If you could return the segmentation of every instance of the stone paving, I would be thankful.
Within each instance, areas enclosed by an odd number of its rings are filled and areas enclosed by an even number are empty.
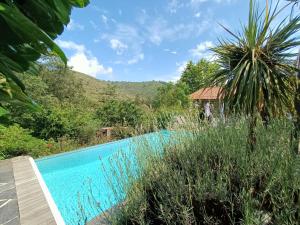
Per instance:
[[[11,160],[2,160],[4,161],[0,161],[0,225],[20,225],[20,220],[16,190],[12,164]]]

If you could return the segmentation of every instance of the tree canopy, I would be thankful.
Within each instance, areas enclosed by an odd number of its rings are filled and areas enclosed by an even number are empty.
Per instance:
[[[169,83],[162,87],[160,87],[154,101],[154,107],[157,108],[187,108],[189,105],[189,98],[188,93],[189,91],[187,83],[182,82],[175,83],[177,84]]]
[[[142,112],[140,108],[134,102],[130,101],[125,101],[113,99],[109,100],[107,100],[96,112],[96,116],[100,118],[102,122],[103,125],[110,126],[119,126],[117,125],[126,126],[136,126],[141,120]]]
[[[179,81],[184,83],[188,86],[188,90],[189,94],[190,94],[196,91],[205,85],[205,79],[210,76],[217,72],[219,68],[218,64],[209,61],[205,59],[202,59],[196,63],[194,63],[191,61],[188,62],[185,69],[182,74],[182,75]]]
[[[6,102],[17,101],[27,103],[31,102],[25,93],[25,87],[18,77],[18,73],[22,73],[26,71],[31,73],[35,72],[35,63],[42,55],[46,55],[52,52],[57,55],[66,63],[67,59],[63,52],[53,40],[64,31],[64,26],[69,24],[72,7],[85,7],[89,2],[89,0],[49,0],[45,1],[41,0],[26,0],[28,1],[18,0],[14,1],[10,0],[0,0],[0,89],[0,105]]]

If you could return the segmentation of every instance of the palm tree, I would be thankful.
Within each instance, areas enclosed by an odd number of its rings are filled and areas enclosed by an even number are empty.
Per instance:
[[[290,50],[300,45],[300,37],[295,35],[300,29],[300,17],[296,16],[290,20],[283,20],[275,29],[273,24],[276,16],[282,11],[278,9],[278,2],[273,10],[266,8],[266,14],[260,12],[256,3],[252,0],[250,0],[250,7],[248,20],[248,24],[243,27],[242,32],[236,34],[224,27],[230,34],[233,39],[221,40],[218,46],[212,49],[216,54],[218,63],[222,69],[211,78],[210,85],[218,85],[223,87],[223,94],[227,109],[245,113],[249,119],[249,136],[248,141],[250,145],[250,149],[253,150],[256,142],[255,133],[255,128],[258,114],[265,118],[283,113],[286,108],[290,108],[295,89],[291,81],[291,77],[297,70],[293,63],[295,56]]]
[[[300,49],[299,52],[297,62],[297,66],[298,70],[297,75],[297,86],[294,103],[295,108],[296,112],[296,116],[294,124],[294,129],[293,140],[293,150],[294,150],[296,154],[300,154]]]
[[[294,9],[294,8],[300,4],[300,0],[285,0],[288,1],[291,5],[292,3],[292,14]]]
[[[292,136],[292,147],[294,151],[296,154],[300,154],[300,71],[298,71],[296,75],[297,79],[297,87],[295,95],[294,104],[296,111],[296,117],[294,123],[294,130]],[[292,16],[296,7],[296,6],[300,6],[300,0],[286,0],[292,4],[291,16]],[[300,69],[300,48],[299,50],[297,62],[297,68]]]

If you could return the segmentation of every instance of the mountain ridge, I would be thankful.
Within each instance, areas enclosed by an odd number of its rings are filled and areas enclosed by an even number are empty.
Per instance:
[[[142,99],[147,101],[152,100],[157,93],[158,89],[159,88],[167,84],[167,82],[159,81],[144,81],[140,82],[136,81],[113,81],[101,80],[83,73],[71,70],[72,74],[73,74],[75,79],[79,80],[82,84],[89,97],[97,98],[100,95],[116,95],[116,97],[123,99],[133,99],[137,98]]]

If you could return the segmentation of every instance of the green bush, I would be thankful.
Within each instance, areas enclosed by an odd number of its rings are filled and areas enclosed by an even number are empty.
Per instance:
[[[94,119],[93,112],[91,112],[85,108],[80,106],[76,106],[72,104],[66,103],[61,103],[63,104],[53,105],[49,108],[43,107],[38,111],[24,112],[20,115],[17,115],[13,122],[20,124],[24,128],[32,130],[32,135],[38,138],[48,140],[52,138],[57,141],[59,138],[67,136],[77,141],[82,144],[91,143],[94,137],[95,137],[96,131],[99,127],[100,122]]]
[[[22,128],[18,125],[14,125],[7,127],[0,125],[0,158],[5,159],[3,158],[8,158],[23,155],[30,155],[34,157],[39,157],[37,156],[45,155],[50,153],[50,149],[45,141],[35,138],[30,135],[30,131]]]
[[[158,111],[156,114],[156,119],[158,128],[161,129],[167,129],[167,128],[170,124],[171,121],[174,116],[174,112],[166,111]]]
[[[124,127],[116,126],[118,127],[114,127],[113,132],[113,136],[117,138],[118,139],[122,139],[135,136],[140,134],[143,132],[132,127]]]
[[[267,129],[260,124],[257,129],[257,148],[255,152],[248,152],[246,141],[247,127],[243,122],[235,122],[220,125],[216,127],[208,127],[204,130],[192,131],[194,135],[189,138],[185,137],[173,146],[166,148],[164,154],[160,156],[156,155],[148,158],[146,164],[141,163],[141,173],[138,179],[123,189],[127,192],[124,206],[111,215],[112,224],[125,224],[129,225],[146,224],[166,224],[191,225],[202,224],[211,225],[242,224],[246,225],[261,224],[289,224],[294,225],[299,224],[300,218],[300,159],[290,151],[289,135],[291,127],[291,123],[287,121],[273,121]],[[120,179],[121,184],[127,182]]]
[[[96,117],[98,118],[102,121],[102,125],[105,126],[130,126],[134,127],[141,123],[142,115],[142,111],[139,106],[138,107],[135,103],[128,100],[118,100],[115,99],[111,100],[107,100],[96,112]]]
[[[189,107],[191,102],[190,101],[188,93],[189,89],[188,85],[187,84],[182,82],[179,82],[175,84],[169,83],[164,86],[160,87],[157,94],[154,99],[153,104],[154,108],[170,108],[175,109],[179,108],[181,109],[185,109]]]

